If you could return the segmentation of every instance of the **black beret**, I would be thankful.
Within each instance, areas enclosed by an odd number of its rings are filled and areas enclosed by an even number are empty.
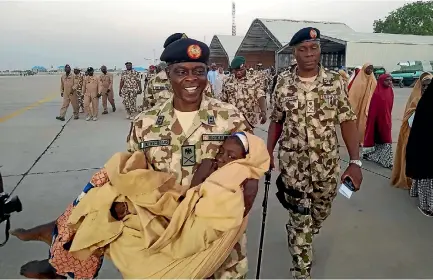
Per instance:
[[[181,38],[169,44],[164,50],[160,57],[160,60],[170,64],[186,62],[201,62],[207,64],[209,59],[210,53],[209,47],[204,43],[193,39],[187,38]]]
[[[303,28],[294,34],[290,42],[289,41],[289,46],[294,46],[307,41],[319,41],[320,39],[320,32],[317,28],[309,27],[305,27],[307,28]]]
[[[132,63],[128,61],[129,62],[125,62],[125,65],[130,64],[132,65]]]
[[[180,39],[184,38],[188,38],[185,33],[175,33],[171,35],[166,39],[166,41],[164,43],[163,48],[165,48],[172,43]]]
[[[87,71],[90,72],[94,71],[93,67],[89,67],[88,66]]]

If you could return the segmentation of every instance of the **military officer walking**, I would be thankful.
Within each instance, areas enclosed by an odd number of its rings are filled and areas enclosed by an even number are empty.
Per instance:
[[[156,170],[175,174],[177,182],[183,185],[191,185],[193,178],[193,170],[217,154],[223,139],[232,133],[238,131],[251,131],[252,129],[242,116],[241,112],[232,105],[218,101],[205,95],[204,91],[208,86],[206,65],[209,59],[210,50],[206,44],[189,38],[181,38],[174,40],[167,43],[160,59],[168,64],[166,72],[171,83],[169,99],[163,103],[159,103],[150,110],[142,113],[135,119],[128,141],[131,152],[141,149],[153,164]],[[248,270],[246,251],[246,235],[244,234],[227,259],[219,269],[213,275],[212,279],[236,279],[245,278]],[[244,189],[246,212],[250,210],[257,191],[258,185],[257,181],[252,181]]]
[[[72,105],[73,111],[74,119],[78,119],[78,105],[77,96],[74,90],[74,75],[71,71],[71,67],[66,63],[65,68],[65,73],[61,77],[61,96],[63,99],[62,107],[61,107],[59,116],[56,117],[57,120],[65,121],[65,116],[70,103]]]
[[[263,86],[263,80],[261,75],[254,75],[248,74],[245,65],[245,58],[239,56],[234,58],[230,66],[234,70],[234,75],[232,75],[227,79],[223,85],[221,96],[221,101],[229,103],[238,108],[243,114],[252,126],[256,126],[258,123],[258,114],[262,125],[266,122],[266,95]]]
[[[336,126],[340,125],[342,134],[350,157],[350,163],[340,179],[350,178],[357,191],[362,183],[361,164],[359,159],[358,136],[356,125],[356,117],[349,103],[343,81],[338,73],[327,71],[319,64],[321,55],[320,42],[320,32],[317,28],[303,28],[295,34],[289,43],[293,50],[297,63],[292,71],[284,72],[279,76],[274,94],[274,107],[268,132],[268,150],[271,157],[271,165],[273,166],[273,151],[280,136],[280,147],[278,152],[280,175],[277,180],[278,199],[289,212],[289,218],[286,226],[290,253],[293,259],[292,276],[297,279],[311,278],[312,244],[314,235],[318,233],[324,221],[330,214],[332,202],[336,195],[339,181],[340,163]]]
[[[119,96],[123,99],[122,103],[124,104],[127,115],[127,119],[133,119],[134,117],[133,115],[137,112],[137,108],[136,103],[137,95],[142,93],[142,87],[141,83],[140,74],[132,68],[132,62],[125,62],[126,70],[122,71],[119,89]]]
[[[82,92],[82,88],[84,79],[84,75],[79,67],[75,66],[74,69],[74,80],[75,78],[74,85],[74,90],[77,96],[79,111],[80,113],[84,113],[84,97]]]
[[[104,64],[102,67],[101,65],[101,70],[102,74],[99,76],[100,82],[100,91],[102,95],[102,102],[103,108],[104,110],[102,114],[108,114],[107,105],[107,98],[110,103],[112,107],[112,111],[115,112],[116,108],[114,100],[113,85],[113,74],[107,72],[107,68]]]
[[[99,77],[94,76],[94,69],[90,66],[87,70],[88,75],[84,79],[83,86],[84,104],[84,108],[86,116],[86,122],[91,120],[96,121],[98,120],[99,101],[100,95],[101,97],[100,90],[100,82]]]

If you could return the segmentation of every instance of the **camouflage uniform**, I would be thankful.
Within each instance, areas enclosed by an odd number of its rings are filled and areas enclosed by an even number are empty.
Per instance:
[[[203,159],[215,157],[224,137],[236,131],[245,131],[252,132],[252,129],[235,107],[229,104],[223,103],[215,99],[204,96],[198,113],[189,131],[184,132],[176,117],[172,103],[173,99],[169,98],[166,102],[138,115],[132,124],[130,134],[127,139],[129,153],[142,149],[149,161],[156,170],[175,174],[177,182],[183,185],[190,185],[193,175],[193,171]],[[245,233],[230,255],[213,277],[219,279],[232,279],[245,277],[247,273],[246,238]]]
[[[137,111],[136,105],[136,101],[137,95],[139,91],[141,82],[140,75],[137,71],[133,70],[124,70],[121,74],[121,80],[123,80],[123,86],[121,90],[120,94],[123,99],[122,103],[124,104],[126,112],[129,116]]]
[[[258,114],[260,110],[258,99],[262,97],[265,97],[265,93],[263,89],[263,83],[262,76],[258,75],[253,76],[248,74],[243,78],[239,79],[232,75],[225,81],[222,91],[221,95],[220,100],[231,104],[238,108],[243,114],[251,125],[255,126],[258,122]]]
[[[171,86],[170,82],[164,69],[155,76],[149,81],[144,91],[143,105],[142,107],[144,111],[152,108],[157,104],[161,104],[168,100],[168,99],[172,97]],[[213,97],[211,87],[209,81],[204,93],[207,97]]]
[[[76,93],[78,99],[78,103],[80,112],[84,112],[84,95],[82,91],[83,84],[84,78],[84,74],[81,73],[74,75],[74,88],[73,88]]]
[[[312,255],[312,245],[313,235],[318,233],[324,220],[329,216],[331,209],[331,204],[336,195],[337,182],[340,170],[338,144],[335,125],[347,121],[356,120],[356,116],[350,106],[342,79],[339,75],[321,68],[318,77],[309,87],[298,78],[296,69],[292,71],[283,72],[279,77],[275,91],[274,109],[271,115],[271,121],[283,124],[282,138],[280,140],[279,158],[283,188],[283,199],[287,203],[284,207],[289,208],[289,219],[286,226],[289,246],[289,250],[293,258],[292,274],[294,278],[310,278]]]

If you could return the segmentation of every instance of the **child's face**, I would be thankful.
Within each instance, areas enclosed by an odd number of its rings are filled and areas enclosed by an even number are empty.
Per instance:
[[[237,139],[230,137],[231,138],[227,138],[219,149],[218,153],[215,158],[216,161],[219,168],[223,166],[232,161],[240,159],[245,158],[245,154],[244,149],[241,144],[237,141]]]

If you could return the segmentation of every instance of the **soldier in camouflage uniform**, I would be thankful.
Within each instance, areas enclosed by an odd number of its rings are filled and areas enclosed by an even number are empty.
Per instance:
[[[140,74],[132,68],[132,62],[125,62],[126,70],[122,71],[119,89],[119,96],[123,99],[122,103],[124,104],[127,115],[127,119],[133,119],[133,114],[135,114],[137,110],[136,101],[137,95],[142,93],[142,87],[141,83]]]
[[[279,76],[274,94],[275,103],[268,132],[268,148],[271,158],[271,166],[274,166],[273,153],[276,143],[281,136],[279,153],[279,168],[281,173],[277,180],[278,191],[277,196],[282,205],[289,211],[289,219],[286,226],[290,253],[293,259],[292,276],[296,279],[303,279],[310,278],[312,258],[312,246],[313,236],[318,233],[324,221],[330,214],[332,202],[336,195],[340,169],[338,143],[336,131],[336,126],[340,124],[342,133],[350,158],[350,164],[341,177],[341,181],[350,177],[357,191],[362,181],[361,164],[359,158],[358,137],[356,125],[356,117],[349,103],[343,82],[339,74],[324,70],[320,64],[320,31],[312,27],[302,29],[294,35],[290,43],[293,48],[298,63],[292,71],[284,72]]]
[[[218,152],[220,146],[225,138],[238,131],[247,131],[251,133],[252,129],[239,110],[231,105],[206,96],[203,92],[207,85],[207,69],[206,64],[209,58],[210,51],[207,45],[201,42],[189,38],[171,42],[161,55],[161,60],[168,62],[169,78],[174,92],[166,102],[140,114],[134,119],[127,139],[128,149],[131,153],[138,150],[142,150],[154,170],[173,173],[176,177],[177,184],[190,185],[193,180],[199,182],[205,179],[197,177],[193,172],[200,166],[205,169]],[[61,264],[68,266],[87,265],[86,261],[79,260],[67,254],[67,245],[73,236],[67,226],[68,218],[75,204],[70,205],[63,215],[56,221],[27,230],[21,229],[11,231],[13,235],[24,241],[37,240],[43,241],[57,248],[50,257],[54,257],[58,254],[67,256]],[[216,279],[244,279],[247,273],[246,235],[244,234],[222,266],[209,277]],[[60,278],[47,259],[23,266],[24,275],[30,275],[34,278]],[[245,216],[249,213],[258,190],[258,180],[247,180],[244,187]],[[104,178],[104,169],[94,174]],[[49,236],[51,232],[57,233],[53,242]],[[93,187],[100,187],[102,184],[94,183],[91,180]],[[96,257],[96,261],[101,263],[102,259]],[[65,246],[58,246],[60,241]],[[96,178],[95,182],[103,179]]]
[[[78,101],[79,111],[80,113],[84,113],[84,96],[82,92],[82,88],[84,79],[84,75],[79,67],[75,67],[74,70],[74,79],[75,79],[74,83],[75,87],[74,89],[76,93]]]
[[[251,75],[246,71],[245,64],[245,58],[238,56],[233,59],[230,66],[234,71],[234,75],[232,75],[224,82],[220,100],[231,104],[238,108],[243,114],[252,126],[256,126],[258,123],[258,114],[262,125],[266,122],[266,96],[263,87],[262,75]]]

